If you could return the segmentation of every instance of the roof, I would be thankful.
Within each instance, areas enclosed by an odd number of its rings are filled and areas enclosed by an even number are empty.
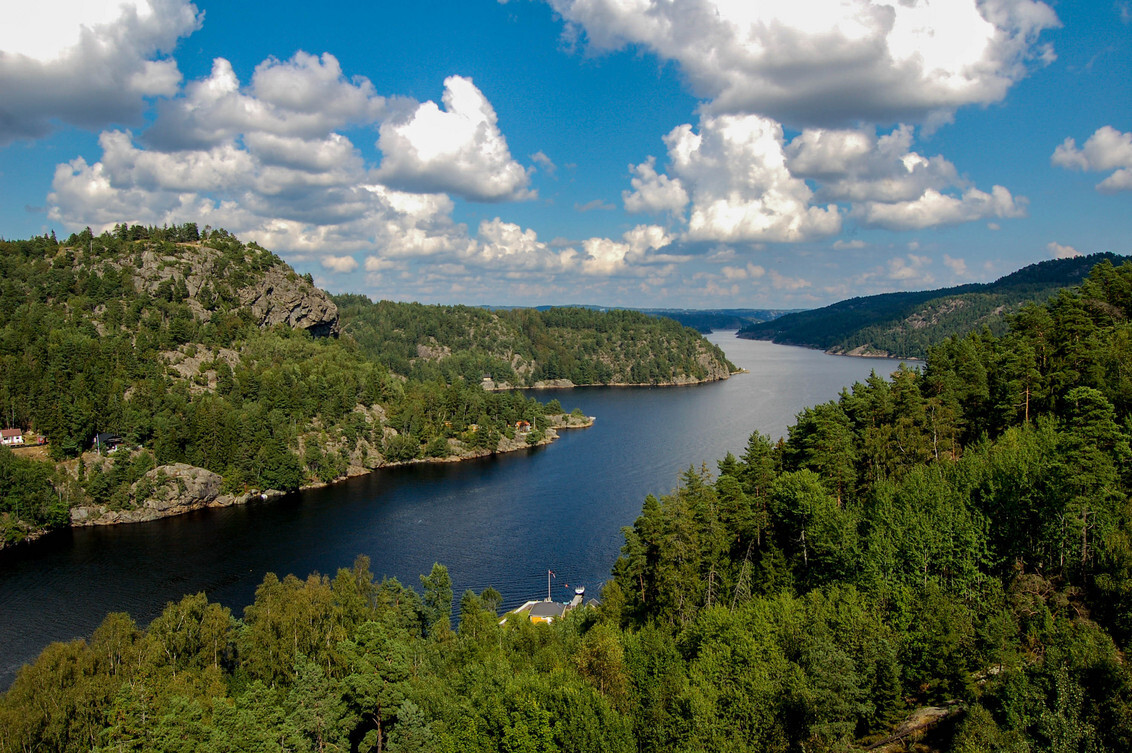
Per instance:
[[[565,613],[566,605],[561,603],[544,601],[534,604],[531,608],[529,613],[531,617],[546,618],[560,617]]]
[[[0,436],[9,437],[22,436],[22,429],[0,429]]]

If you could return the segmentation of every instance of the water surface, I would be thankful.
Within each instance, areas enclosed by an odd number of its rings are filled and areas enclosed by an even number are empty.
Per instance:
[[[248,506],[208,510],[150,523],[60,531],[32,544],[0,554],[0,688],[8,686],[18,667],[34,658],[48,642],[88,636],[109,611],[126,611],[144,625],[170,601],[200,590],[240,614],[267,571],[283,574],[333,573],[361,554],[369,555],[373,572],[419,588],[418,576],[438,561],[449,567],[457,600],[464,590],[495,586],[508,608],[545,594],[547,569],[555,569],[554,597],[566,599],[566,585],[586,585],[593,594],[607,577],[623,541],[620,529],[636,520],[645,494],[670,492],[682,470],[707,462],[711,470],[727,451],[740,455],[752,430],[781,437],[803,407],[834,399],[843,387],[866,378],[873,369],[885,376],[899,365],[895,361],[831,356],[817,351],[734,338],[734,332],[710,335],[746,373],[722,382],[686,387],[630,388],[584,388],[539,394],[540,399],[558,398],[567,409],[577,407],[598,419],[591,429],[567,431],[552,445],[476,461],[388,469],[332,486]]]

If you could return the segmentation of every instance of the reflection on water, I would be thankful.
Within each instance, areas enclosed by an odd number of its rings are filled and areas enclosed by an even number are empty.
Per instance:
[[[898,364],[892,361],[829,356],[816,351],[735,339],[732,333],[717,333],[709,338],[724,348],[732,361],[750,372],[722,382],[691,387],[645,388],[590,388],[538,395],[598,417],[593,428],[565,432],[553,445],[478,461],[391,469],[271,502],[205,511],[149,523],[58,532],[34,544],[0,554],[0,687],[7,687],[19,666],[33,658],[49,641],[88,636],[109,611],[126,611],[144,625],[170,601],[200,591],[240,613],[266,573],[333,573],[362,553],[370,557],[375,575],[394,577],[414,587],[436,560],[448,566],[458,601],[461,591],[495,586],[509,607],[542,593],[548,567],[556,571],[555,598],[567,598],[566,584],[587,586],[593,594],[606,578],[622,544],[621,527],[633,524],[646,493],[667,493],[687,467],[714,463],[727,452],[741,453],[752,430],[780,437],[803,407],[836,398],[842,388],[867,377],[872,369],[887,376]]]

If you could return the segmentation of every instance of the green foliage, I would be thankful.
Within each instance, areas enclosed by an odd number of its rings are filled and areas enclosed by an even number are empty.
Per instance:
[[[818,309],[786,314],[777,318],[743,327],[738,336],[754,339],[767,339],[786,344],[804,345],[839,352],[861,351],[910,358],[925,358],[930,348],[949,338],[987,329],[998,336],[1007,331],[1009,316],[1027,305],[1044,302],[1064,288],[1081,283],[1099,263],[1121,263],[1127,259],[1108,252],[1069,259],[1051,260],[1031,265],[988,284],[971,284],[937,290],[891,293],[855,298]]]
[[[479,385],[483,377],[515,386],[529,386],[541,380],[565,379],[581,385],[624,383],[655,384],[711,377],[712,370],[735,371],[720,349],[703,339],[697,332],[674,321],[626,310],[598,311],[582,308],[524,309],[498,311],[462,306],[432,306],[384,301],[373,303],[361,295],[335,296],[344,321],[344,331],[354,337],[362,351],[391,370],[425,382],[438,380]]]
[[[235,494],[267,489],[292,490],[309,481],[329,482],[344,476],[349,466],[496,451],[504,428],[522,419],[536,423],[547,409],[518,393],[486,393],[481,387],[482,356],[468,349],[454,356],[468,368],[429,371],[394,357],[397,347],[378,347],[379,357],[349,338],[319,337],[283,326],[261,328],[240,295],[269,274],[309,286],[276,256],[253,243],[244,244],[224,230],[199,231],[192,223],[164,228],[120,225],[99,237],[85,231],[60,244],[51,236],[22,241],[0,241],[0,412],[7,422],[45,435],[56,461],[89,451],[94,434],[107,431],[124,437],[130,447],[141,447],[154,464],[188,463],[223,475],[225,492]],[[132,461],[118,452],[92,470],[83,464],[77,490],[60,474],[30,471],[36,467],[0,461],[0,533],[8,540],[67,523],[71,504],[89,502],[127,510],[154,492]],[[419,326],[455,334],[478,309],[456,309],[428,315]],[[370,304],[346,297],[344,315],[354,308],[371,311]],[[403,315],[434,311],[425,307],[407,307]]]
[[[1003,336],[981,333],[939,344],[923,372],[900,370],[888,381],[874,377],[843,392],[838,401],[803,411],[783,442],[753,433],[743,454],[720,459],[717,476],[691,466],[670,494],[645,499],[596,611],[578,610],[549,626],[496,618],[502,596],[490,589],[460,598],[458,629],[451,631],[452,579],[439,563],[421,581],[423,596],[390,579],[376,584],[364,557],[333,577],[266,576],[240,621],[198,594],[171,605],[144,631],[123,615],[111,615],[88,642],[51,645],[0,698],[0,750],[330,750],[451,751],[840,751],[866,748],[887,736],[914,708],[945,705],[956,713],[916,746],[954,751],[1120,751],[1132,748],[1132,676],[1124,657],[1132,641],[1131,394],[1125,368],[1132,336],[1132,266],[1101,265],[1081,289],[1019,312]],[[438,415],[427,395],[444,395],[444,381],[380,385],[403,399],[391,425],[419,453],[432,425],[489,445],[515,416],[537,424],[542,408],[498,394],[501,423],[480,402],[464,423]],[[0,451],[0,478],[11,488],[41,492],[49,478]],[[224,400],[302,371],[242,374]],[[256,416],[295,410],[291,391],[282,388]],[[87,487],[128,472],[114,466],[84,470]],[[309,467],[322,467],[328,454],[320,436],[306,446]],[[283,458],[283,440],[266,434],[258,445]],[[311,341],[277,334],[283,346]]]

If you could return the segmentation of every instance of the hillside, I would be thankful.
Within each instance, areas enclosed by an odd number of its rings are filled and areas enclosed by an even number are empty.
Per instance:
[[[632,384],[687,384],[727,378],[735,369],[720,349],[674,321],[623,310],[598,311],[582,307],[496,310],[460,306],[433,306],[385,301],[373,303],[363,296],[347,295],[334,298],[342,313],[344,331],[354,339],[366,356],[399,373],[423,380],[442,379],[479,383],[485,379],[491,388]]]
[[[1061,289],[1079,284],[1097,263],[1105,259],[1117,263],[1124,259],[1109,253],[1047,261],[1031,265],[988,284],[972,284],[928,291],[890,293],[850,299],[820,309],[788,314],[774,320],[745,327],[737,335],[747,339],[771,340],[777,343],[819,348],[832,353],[919,358],[924,358],[929,348],[951,336],[959,336],[988,327],[993,333],[1002,334],[1007,328],[1007,317],[1028,302],[1043,302]]]
[[[119,227],[96,237],[87,230],[60,243],[53,235],[0,243],[0,415],[3,423],[44,441],[54,463],[46,464],[0,450],[0,546],[55,527],[147,520],[200,507],[239,503],[266,493],[322,483],[396,463],[465,458],[519,449],[553,439],[557,429],[586,424],[585,417],[565,415],[556,400],[545,406],[516,392],[484,390],[480,362],[503,351],[467,352],[465,310],[351,302],[345,317],[330,297],[267,250],[217,229],[203,234],[191,223],[171,228]],[[537,339],[520,344],[532,358],[514,361],[519,371],[557,379],[582,373],[563,369],[573,349],[601,341],[596,332],[608,333],[625,352],[615,361],[598,347],[586,363],[615,365],[604,375],[647,383],[726,378],[731,365],[692,331],[651,319],[627,322],[618,314],[589,313],[583,334],[567,325],[530,329]],[[527,314],[512,312],[505,323],[482,311],[487,320],[477,337],[505,330],[512,334]],[[365,335],[383,331],[382,315],[394,322],[385,341]],[[341,333],[344,327],[359,330],[361,342]],[[94,452],[96,434],[106,443]]]
[[[437,563],[414,590],[393,579],[375,579],[364,556],[332,576],[266,576],[241,615],[199,593],[171,604],[146,628],[121,613],[110,614],[88,640],[51,644],[0,698],[0,751],[122,750],[564,751],[568,753],[950,751],[1126,751],[1132,749],[1132,534],[1132,383],[1127,379],[1132,326],[1132,263],[1116,268],[1105,262],[1080,288],[1024,308],[1003,338],[973,334],[933,349],[925,370],[898,369],[889,381],[873,376],[833,401],[804,410],[780,443],[754,432],[742,457],[725,456],[714,473],[690,467],[669,494],[647,497],[597,604],[573,609],[547,626],[513,614],[501,622],[502,595],[491,587],[455,597],[449,572]]]

